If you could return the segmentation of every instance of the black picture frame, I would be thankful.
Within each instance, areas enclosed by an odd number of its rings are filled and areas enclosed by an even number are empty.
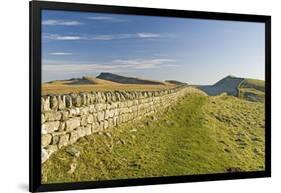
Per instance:
[[[116,187],[146,185],[205,181],[222,180],[252,178],[271,177],[271,17],[264,15],[252,15],[244,14],[222,13],[163,9],[132,7],[99,5],[72,3],[53,2],[41,1],[32,1],[30,4],[30,95],[29,99],[30,113],[30,127],[29,132],[30,136],[29,151],[29,192],[48,191],[70,190],[83,189]],[[111,180],[103,181],[81,182],[50,184],[41,184],[41,129],[37,129],[41,127],[40,105],[41,93],[41,9],[50,10],[62,10],[86,12],[112,13],[117,14],[145,15],[150,16],[176,17],[185,18],[193,18],[204,19],[237,21],[254,22],[260,22],[265,24],[265,113],[265,171],[244,172],[213,174],[208,174],[181,176],[145,178],[135,179]]]

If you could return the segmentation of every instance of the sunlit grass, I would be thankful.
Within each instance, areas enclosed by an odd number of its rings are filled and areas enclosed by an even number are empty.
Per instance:
[[[263,103],[251,102],[230,96],[221,96],[211,97],[193,93],[181,100],[175,105],[168,108],[162,113],[149,116],[135,122],[110,129],[105,133],[95,134],[81,139],[73,145],[82,153],[78,159],[71,156],[62,149],[54,154],[50,159],[43,164],[42,173],[42,177],[43,183],[89,181],[113,179],[135,178],[157,176],[166,176],[213,173],[223,173],[232,168],[237,168],[242,171],[249,171],[264,170],[264,108]],[[73,174],[68,173],[71,163],[77,163],[77,168]]]

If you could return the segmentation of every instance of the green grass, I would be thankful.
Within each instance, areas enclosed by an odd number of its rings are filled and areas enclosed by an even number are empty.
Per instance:
[[[243,171],[264,170],[264,108],[263,103],[250,102],[230,96],[222,96],[210,97],[192,93],[185,97],[172,107],[167,108],[162,114],[156,114],[130,124],[123,125],[109,130],[105,133],[95,134],[81,139],[73,145],[80,150],[81,154],[79,158],[75,158],[66,153],[64,148],[52,155],[50,159],[43,164],[42,171],[42,177],[43,183],[52,183],[86,181],[147,177],[158,176],[166,176],[213,173],[224,173],[230,168],[238,168]],[[77,163],[77,168],[73,174],[68,173],[71,163]]]
[[[265,96],[265,81],[261,80],[253,79],[244,79],[239,86],[238,91],[239,89],[239,97],[250,101],[259,102],[264,102]]]

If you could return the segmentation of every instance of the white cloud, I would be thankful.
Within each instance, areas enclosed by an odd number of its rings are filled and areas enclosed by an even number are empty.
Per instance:
[[[86,34],[80,35],[68,35],[50,34],[46,34],[47,33],[43,34],[43,36],[44,39],[56,40],[89,40],[106,41],[111,40],[130,39],[144,39],[151,40],[163,38],[169,38],[174,36],[167,34],[145,33],[141,33],[123,34],[103,34],[85,35]]]
[[[83,24],[84,23],[78,22],[80,21],[76,21],[72,20],[74,21],[62,20],[53,20],[49,19],[51,20],[44,20],[42,21],[42,25],[46,25],[55,26],[59,25],[64,26],[75,26]]]
[[[167,63],[170,63],[176,61],[172,59],[143,59],[125,60],[120,59],[118,60],[113,60],[112,63],[115,64],[122,64],[129,65],[133,68],[138,69],[142,69],[157,68]]]
[[[117,39],[112,35],[94,35],[86,38],[89,40],[104,40],[104,41],[108,40]]]
[[[43,38],[45,39],[56,40],[79,40],[83,39],[83,37],[77,36],[72,36],[68,35],[64,36],[65,35],[51,34],[43,34]]]
[[[72,53],[66,52],[50,52],[49,55],[60,56],[68,55],[72,55]]]
[[[157,58],[155,59],[134,59],[130,60],[120,59],[111,61],[107,63],[93,63],[89,64],[85,63],[73,64],[67,64],[66,62],[62,63],[46,63],[48,62],[43,60],[43,66],[42,64],[43,71],[47,72],[58,73],[85,73],[99,71],[99,72],[103,71],[118,72],[137,69],[149,69],[163,67],[177,66],[174,64],[170,64],[176,61],[173,59],[169,59]]]
[[[137,33],[138,37],[143,38],[158,38],[162,36],[160,34],[152,33]]]
[[[123,22],[127,20],[120,19],[116,17],[104,16],[92,16],[94,17],[89,17],[87,18],[91,20],[102,21],[117,22]]]

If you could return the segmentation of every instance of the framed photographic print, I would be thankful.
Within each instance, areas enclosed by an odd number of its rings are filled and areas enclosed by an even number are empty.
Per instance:
[[[31,1],[30,6],[30,191],[72,190],[76,189],[97,188],[218,180],[269,177],[271,173],[271,74],[271,16],[144,8],[67,3]]]

